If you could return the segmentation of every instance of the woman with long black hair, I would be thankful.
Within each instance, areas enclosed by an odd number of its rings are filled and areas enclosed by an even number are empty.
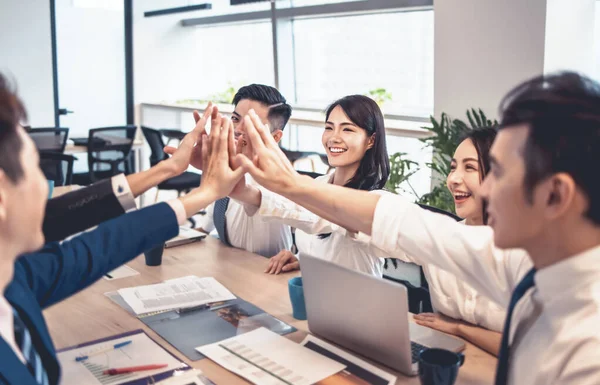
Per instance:
[[[385,137],[384,118],[377,104],[370,98],[360,95],[350,95],[337,100],[327,108],[325,126],[322,137],[322,142],[328,158],[329,165],[335,169],[332,173],[316,178],[320,182],[333,184],[368,191],[381,190],[387,181],[390,169]],[[249,214],[261,215],[267,220],[278,220],[296,228],[296,244],[299,251],[328,260],[346,267],[382,277],[385,254],[379,249],[354,239],[346,230],[320,218],[304,208],[281,196],[252,186],[238,186],[229,196],[245,203]],[[270,260],[265,273],[278,274],[299,268],[298,257],[288,250],[283,250]]]

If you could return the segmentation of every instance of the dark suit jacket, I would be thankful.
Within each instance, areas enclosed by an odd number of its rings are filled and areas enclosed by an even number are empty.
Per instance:
[[[124,209],[118,199],[115,195],[112,186],[112,179],[106,179],[91,185],[49,200],[47,204],[46,209],[43,226],[43,232],[47,242],[60,241],[72,235],[88,229],[108,220],[116,217],[125,213]]]
[[[41,251],[19,257],[14,266],[14,275],[4,294],[7,301],[16,309],[31,333],[33,343],[42,360],[51,384],[59,384],[60,370],[53,344],[42,313],[44,309],[65,299],[92,284],[106,273],[136,257],[144,251],[177,235],[179,230],[175,213],[168,204],[162,203],[124,215],[100,225],[97,229],[83,234],[61,244],[48,242]],[[4,339],[0,338],[0,384],[29,385],[37,385],[34,379]]]

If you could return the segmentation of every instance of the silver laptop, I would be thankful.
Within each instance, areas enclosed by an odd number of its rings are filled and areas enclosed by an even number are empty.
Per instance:
[[[463,350],[465,346],[463,341],[432,329],[420,326],[408,320],[407,288],[400,284],[352,270],[324,260],[300,253],[299,259],[301,267],[309,330],[313,333],[407,375],[416,375],[418,368],[416,356],[423,347],[438,347],[457,352]]]

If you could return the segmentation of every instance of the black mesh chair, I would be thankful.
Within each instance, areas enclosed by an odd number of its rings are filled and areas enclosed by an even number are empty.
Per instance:
[[[132,170],[131,162],[132,156],[132,148],[136,130],[136,126],[132,125],[112,127],[89,129],[87,146],[88,162],[88,172],[84,173],[78,173],[73,175],[73,183],[81,185],[88,185],[99,180],[105,179],[122,173],[129,174]]]
[[[159,190],[175,190],[180,195],[186,193],[200,185],[202,175],[187,171],[177,176],[169,179],[161,183],[157,186]],[[161,161],[167,159],[168,155],[163,150],[164,146],[161,131],[146,127],[142,127],[142,131],[151,149],[150,162],[152,167]]]
[[[40,167],[45,175],[46,179],[54,181],[55,186],[64,186],[72,184],[73,168],[73,164],[76,159],[74,156],[61,153],[45,152],[40,152]]]
[[[423,312],[433,312],[433,308],[430,295],[428,283],[424,274],[423,268],[419,266],[421,286],[416,286],[408,281],[384,275],[384,278],[404,285],[407,289],[409,311],[415,314]],[[446,215],[457,221],[463,220],[461,218],[451,213],[441,209],[427,205],[419,204],[421,208],[440,214]],[[389,262],[396,264],[398,260],[392,259],[386,259],[386,268]]]
[[[63,153],[66,146],[69,130],[68,128],[29,128],[27,132],[34,142],[39,152],[52,152]]]

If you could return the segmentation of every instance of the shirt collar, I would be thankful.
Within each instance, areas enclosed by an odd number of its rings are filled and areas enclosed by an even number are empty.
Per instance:
[[[544,302],[549,301],[567,292],[572,292],[582,285],[588,284],[592,280],[597,280],[600,275],[600,246],[596,246],[581,253],[554,264],[546,267],[538,271],[535,276],[535,283],[541,297]]]

